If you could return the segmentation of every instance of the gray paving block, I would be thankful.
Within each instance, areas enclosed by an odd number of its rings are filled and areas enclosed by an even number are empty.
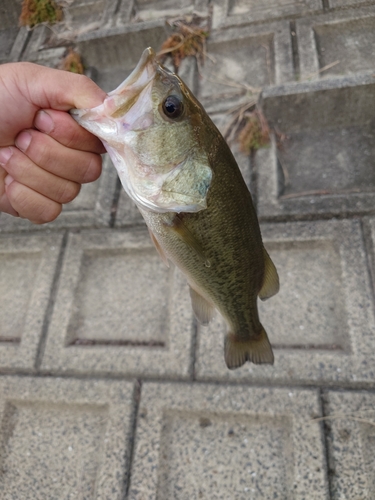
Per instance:
[[[366,248],[370,265],[371,274],[372,278],[373,289],[375,290],[375,218],[363,218],[363,227],[366,240]]]
[[[208,111],[221,111],[250,100],[252,94],[259,92],[263,86],[283,83],[294,79],[292,59],[292,51],[289,22],[281,21],[280,22],[213,32],[207,43],[207,56],[204,63],[200,68],[199,91],[197,96]]]
[[[68,227],[108,227],[111,220],[112,206],[116,187],[117,173],[108,155],[103,155],[103,168],[101,176],[97,181],[87,184],[82,185],[81,191],[75,200],[63,206],[62,212],[55,221],[41,225],[36,225],[25,219],[18,218],[2,213],[0,215],[0,233],[11,231],[43,231]]]
[[[64,379],[3,377],[0,381],[1,448],[2,474],[0,485],[0,496],[5,500],[15,499],[19,500],[55,498],[64,499],[123,499],[129,453],[128,445],[131,431],[133,407],[133,384],[125,382],[62,380]]]
[[[269,20],[277,18],[284,17],[308,15],[314,12],[322,10],[322,3],[318,0],[294,0],[290,1],[286,0],[266,0],[262,2],[258,2],[255,0],[236,0],[232,1],[226,0],[218,0],[213,3],[213,28],[224,28],[233,25]]]
[[[48,372],[137,374],[147,376],[188,377],[190,372],[192,335],[192,313],[187,285],[184,278],[171,268],[167,268],[155,251],[146,230],[142,228],[132,231],[86,231],[70,234],[63,265],[53,313],[48,333],[41,369]]]
[[[373,58],[373,48],[375,41],[375,8],[372,6],[359,9],[334,12],[302,19],[296,22],[300,69],[300,80],[331,77],[335,75],[349,75],[359,73],[374,73],[375,65]]]
[[[279,272],[281,286],[279,294],[264,303],[259,304],[260,317],[274,348],[275,362],[273,366],[261,366],[248,363],[239,369],[231,371],[226,368],[223,355],[225,326],[218,314],[208,327],[199,327],[196,372],[198,378],[206,380],[261,381],[296,382],[306,384],[332,384],[342,382],[354,384],[374,384],[375,332],[374,308],[360,224],[355,221],[328,221],[326,222],[278,224],[261,225],[265,244]]]
[[[19,19],[21,12],[21,0],[16,0],[12,2],[5,0],[0,0],[0,17],[1,21],[0,26],[0,64],[3,63],[17,61],[26,42],[28,36],[26,28],[19,28]]]
[[[345,8],[349,6],[356,7],[356,6],[360,6],[364,4],[372,3],[372,1],[368,2],[365,0],[329,0],[329,4],[330,8]]]
[[[145,383],[142,388],[129,495],[129,500],[165,498],[178,500],[196,498],[229,499],[268,499],[283,498],[306,499],[328,499],[328,492],[321,432],[318,425],[311,425],[311,419],[320,415],[320,406],[317,392],[308,390],[270,389],[214,385]]]
[[[374,145],[374,132],[372,124],[375,108],[375,84],[372,76],[356,76],[337,79],[323,80],[298,84],[286,84],[282,86],[265,89],[262,95],[262,108],[271,126],[276,127],[279,133],[284,135],[284,140],[274,140],[270,148],[259,150],[255,157],[255,166],[258,179],[258,211],[261,218],[292,216],[296,218],[316,215],[343,216],[356,214],[373,213],[375,199],[374,195],[375,171],[373,167]]]
[[[140,224],[145,225],[144,220],[137,207],[135,203],[131,200],[121,186],[121,189],[116,212],[115,227],[120,228],[129,225],[136,225]]]
[[[203,16],[208,14],[208,2],[205,0],[180,0],[176,1],[164,0],[137,0],[134,6],[134,10],[133,21],[142,22],[156,20],[162,18],[168,19],[169,18],[179,18],[193,13],[194,12],[198,13]]]
[[[325,396],[326,402],[327,417],[324,422],[328,431],[328,443],[331,490],[332,500],[340,500],[353,499],[370,500],[374,499],[375,483],[375,478],[373,462],[373,452],[375,436],[375,394],[363,392],[330,392]]]
[[[38,348],[43,333],[44,319],[46,314],[63,236],[58,234],[40,235],[33,234],[26,236],[12,235],[0,237],[0,337],[0,371],[17,370],[33,371]]]

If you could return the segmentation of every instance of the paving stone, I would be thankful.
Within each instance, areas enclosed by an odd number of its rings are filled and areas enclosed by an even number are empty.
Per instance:
[[[372,76],[356,76],[332,80],[323,80],[299,84],[287,84],[267,89],[263,92],[262,108],[271,126],[276,127],[279,133],[279,138],[273,141],[270,148],[258,150],[254,160],[258,183],[258,210],[261,218],[280,217],[310,217],[314,215],[345,216],[354,214],[373,213],[375,177],[372,158],[374,154],[374,133],[373,126],[375,85]]]
[[[375,326],[373,304],[362,234],[359,223],[354,221],[326,221],[328,222],[276,224],[262,225],[262,231],[265,244],[279,272],[281,286],[279,294],[264,303],[259,304],[260,317],[274,348],[275,362],[273,366],[261,366],[248,363],[239,369],[231,371],[226,368],[223,353],[225,326],[218,314],[208,327],[199,327],[196,372],[198,379],[268,381],[331,384],[341,382],[356,384],[372,384],[374,379]]]
[[[46,314],[62,240],[62,235],[55,234],[45,235],[32,235],[26,236],[12,235],[0,237],[0,319],[0,370],[33,370],[41,337],[43,333],[43,323]]]
[[[0,233],[11,231],[33,231],[37,230],[42,231],[67,227],[102,227],[109,226],[111,220],[112,206],[116,187],[117,173],[107,154],[103,156],[103,168],[101,176],[97,181],[87,184],[82,185],[80,193],[75,200],[63,206],[63,211],[55,221],[42,225],[35,225],[25,219],[17,218],[4,213],[0,213]]]
[[[48,498],[71,499],[85,498],[106,499],[122,499],[127,478],[126,473],[129,456],[128,446],[131,429],[133,386],[130,382],[86,381],[40,378],[20,378],[7,376],[0,379],[1,448],[2,474],[0,485],[0,496],[5,500],[15,499],[22,500],[31,499],[40,500]]]
[[[21,12],[21,0],[16,0],[12,2],[8,2],[7,0],[0,0],[0,17],[1,21],[0,26],[0,64],[6,62],[17,61],[26,42],[27,36],[27,32],[26,28],[19,28],[19,19]]]
[[[213,33],[207,41],[207,55],[204,64],[200,68],[199,90],[197,96],[208,112],[221,111],[243,102],[248,102],[252,94],[259,93],[263,86],[283,83],[294,79],[292,59],[292,51],[289,22],[284,21],[276,23],[233,29]]]
[[[352,6],[354,7],[359,6],[365,4],[373,3],[374,2],[370,0],[369,2],[365,0],[329,0],[329,4],[330,8],[345,8],[348,6]]]
[[[187,285],[184,278],[172,269],[166,267],[152,246],[148,233],[143,227],[136,231],[86,231],[70,234],[62,269],[61,276],[41,367],[43,371],[54,372],[135,374],[149,376],[188,377],[190,372],[192,335],[192,313]]]
[[[163,18],[179,18],[195,12],[203,16],[208,14],[207,10],[208,2],[205,0],[188,0],[190,1],[182,0],[163,0],[156,2],[152,0],[137,0],[134,7],[134,14],[133,19],[138,22],[147,21]]]
[[[121,189],[118,203],[116,213],[115,227],[118,228],[130,225],[140,224],[145,225],[144,220],[137,207],[135,203],[131,200],[121,186],[120,190]]]
[[[309,491],[309,499],[328,499],[324,454],[319,426],[311,423],[311,419],[321,414],[317,391],[200,385],[147,383],[142,388],[129,496],[129,500],[165,498],[182,499],[201,498],[224,499],[286,498],[303,499]]]
[[[261,2],[254,0],[236,0],[232,1],[224,0],[218,0],[213,3],[213,28],[223,28],[233,25],[237,25],[259,21],[269,20],[281,17],[285,17],[307,15],[322,10],[322,3],[318,0],[296,0],[292,1],[286,0],[268,0]]]
[[[372,51],[375,40],[375,9],[373,6],[354,10],[346,10],[298,20],[296,26],[300,68],[300,76],[301,80],[314,78],[315,79],[330,77],[334,75],[348,75],[366,72],[373,73],[375,69],[375,64],[373,60]]]
[[[375,437],[375,394],[363,392],[330,392],[325,396],[327,415],[325,422],[328,431],[328,442],[331,490],[332,500],[340,500],[353,499],[370,500],[374,498],[375,484],[375,478],[373,462],[373,453]]]
[[[372,279],[373,290],[375,290],[375,218],[363,218],[363,227],[366,240],[366,248],[370,265],[370,268]]]

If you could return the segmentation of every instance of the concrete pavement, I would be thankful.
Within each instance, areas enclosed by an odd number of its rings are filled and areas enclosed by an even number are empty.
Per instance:
[[[265,244],[280,273],[281,291],[259,310],[274,349],[275,366],[247,365],[233,372],[226,368],[223,357],[224,324],[217,315],[208,327],[199,327],[193,317],[187,285],[179,271],[166,268],[155,251],[137,209],[121,189],[114,167],[106,156],[101,179],[85,187],[55,222],[40,227],[0,213],[0,497],[6,499],[128,499],[373,500],[375,496],[375,466],[373,455],[375,412],[375,328],[374,305],[375,255],[375,63],[374,58],[375,2],[355,0],[245,1],[134,1],[72,0],[66,8],[64,21],[53,29],[42,25],[31,31],[16,26],[22,2],[0,1],[0,62],[27,60],[55,67],[69,46],[74,45],[82,56],[87,73],[108,92],[117,86],[133,68],[145,46],[159,47],[171,31],[164,20],[195,11],[210,18],[211,28],[205,65],[198,67],[194,59],[185,60],[179,71],[222,131],[228,124],[228,111],[247,102],[249,87],[260,89],[262,110],[275,131],[270,146],[247,156],[233,142],[232,149],[257,206]]]

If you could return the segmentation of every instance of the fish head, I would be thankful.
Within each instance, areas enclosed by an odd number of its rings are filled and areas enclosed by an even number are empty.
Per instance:
[[[143,53],[137,66],[124,82],[116,89],[109,93],[101,105],[91,109],[71,109],[71,114],[79,124],[101,139],[117,170],[125,191],[141,209],[157,212],[197,212],[207,207],[207,194],[213,177],[206,146],[203,139],[205,112],[179,77],[158,63],[154,51],[149,47]]]

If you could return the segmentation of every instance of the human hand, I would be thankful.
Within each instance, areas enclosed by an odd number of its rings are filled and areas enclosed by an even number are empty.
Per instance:
[[[98,139],[78,125],[66,111],[72,108],[88,108],[101,104],[106,94],[87,77],[30,63],[10,63],[0,65],[0,107],[1,111],[0,130],[0,211],[25,218],[37,224],[53,221],[60,213],[64,204],[72,200],[78,195],[82,183],[94,181],[101,175],[101,159],[100,154],[106,151]]]

